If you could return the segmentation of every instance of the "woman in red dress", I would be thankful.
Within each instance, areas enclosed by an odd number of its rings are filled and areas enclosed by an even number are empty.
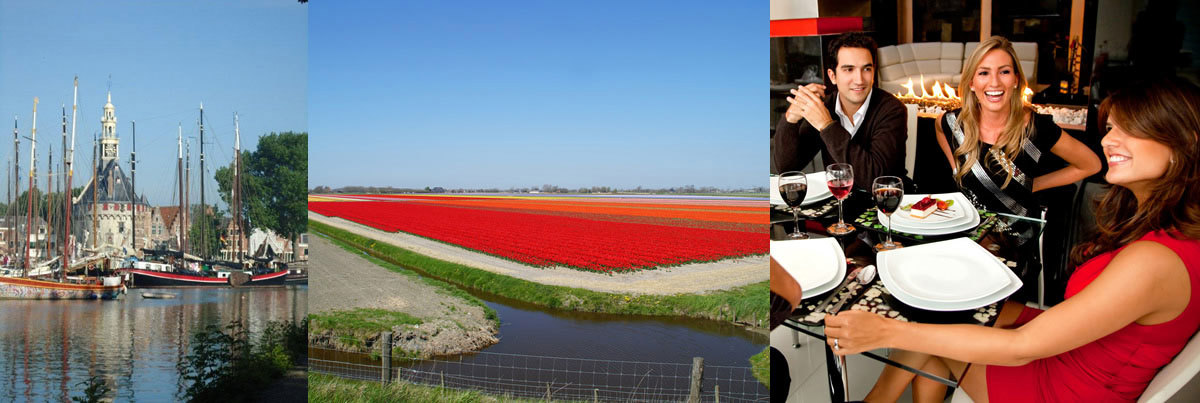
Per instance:
[[[1068,282],[1065,301],[1043,312],[1013,303],[1006,304],[996,327],[968,325],[936,325],[901,322],[860,311],[850,311],[826,318],[826,336],[839,356],[879,348],[894,348],[893,358],[927,371],[954,377],[974,401],[1136,401],[1157,372],[1174,358],[1200,326],[1200,88],[1186,80],[1161,78],[1118,91],[1102,103],[1098,117],[1110,127],[1102,142],[1109,167],[1106,179],[1112,186],[1097,207],[1098,234],[1094,239],[1074,247],[1072,261],[1079,265]],[[894,402],[911,382],[915,401],[943,401],[945,386],[889,366],[865,400]]]

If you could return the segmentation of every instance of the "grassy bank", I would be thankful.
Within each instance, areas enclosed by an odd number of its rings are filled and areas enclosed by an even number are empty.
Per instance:
[[[769,388],[770,386],[770,348],[769,346],[761,352],[755,355],[750,358],[751,368],[753,374],[758,381]]]
[[[640,295],[600,292],[576,288],[541,284],[498,274],[418,254],[405,249],[351,233],[329,225],[309,220],[309,230],[325,235],[397,267],[388,267],[395,271],[416,270],[459,286],[555,309],[623,314],[691,317],[733,322],[760,328],[766,327],[768,306],[768,282],[765,281],[732,289],[702,294],[652,295]]]
[[[350,380],[328,375],[308,373],[308,401],[317,402],[462,402],[545,402],[545,400],[518,399],[500,396],[493,396],[473,391],[464,391],[417,385],[400,381],[387,385],[372,381]]]
[[[374,339],[380,332],[390,331],[397,326],[422,324],[422,320],[403,313],[377,309],[360,308],[349,311],[338,311],[316,314],[308,314],[309,322],[313,333],[319,333],[323,331],[331,331],[342,344],[359,348],[364,347],[364,340]]]

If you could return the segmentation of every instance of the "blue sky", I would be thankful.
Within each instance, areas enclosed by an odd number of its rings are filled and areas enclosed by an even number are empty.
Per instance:
[[[728,187],[765,186],[768,160],[766,73],[768,69],[768,8],[766,2],[649,2],[637,1],[421,2],[321,1],[310,4],[309,29],[310,186],[370,185],[408,187],[442,186],[449,188],[564,186],[668,187],[686,185]]]
[[[12,116],[18,115],[21,136],[30,136],[33,97],[39,97],[38,124],[39,171],[45,172],[47,145],[54,144],[56,165],[61,161],[61,105],[65,103],[70,115],[73,76],[80,76],[75,185],[80,186],[91,177],[92,135],[98,132],[110,74],[122,165],[128,175],[131,144],[130,121],[137,121],[138,187],[156,206],[173,204],[177,126],[182,123],[185,136],[197,137],[198,107],[205,104],[208,201],[218,200],[212,174],[218,165],[227,165],[233,156],[233,112],[239,112],[244,149],[253,149],[259,135],[274,131],[306,131],[308,6],[294,1],[266,0],[210,1],[67,1],[37,2],[0,0],[0,176],[12,154],[11,139]],[[192,139],[193,201],[198,201],[198,139]],[[22,190],[27,186],[29,142],[21,140]],[[0,183],[10,183],[7,176]]]

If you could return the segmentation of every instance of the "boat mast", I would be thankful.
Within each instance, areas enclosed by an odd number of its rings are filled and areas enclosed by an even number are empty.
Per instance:
[[[72,201],[70,196],[73,173],[73,166],[74,148],[76,129],[78,77],[74,78],[74,97],[73,102],[70,150],[65,152],[68,156],[65,161],[66,177],[66,193],[63,200],[64,204],[64,213],[65,227],[62,257],[63,265],[63,276],[69,268],[70,252],[70,231],[71,203]],[[85,278],[86,276],[86,267],[85,269]]]
[[[241,248],[242,244],[241,205],[240,176],[241,165],[240,162],[240,132],[237,113],[235,112],[235,151],[232,192],[233,212],[233,237],[235,244],[235,249],[234,261],[241,264],[242,260],[242,253]]]
[[[200,250],[199,257],[207,259],[207,246],[207,233],[205,230],[207,208],[205,201],[205,174],[204,136],[203,113],[203,105],[201,102],[200,107],[199,138],[200,156],[199,186],[201,206],[200,207],[201,220],[200,223]]]
[[[8,249],[11,256],[12,254],[15,261],[17,248],[21,245],[18,241],[17,243],[16,230],[18,227],[14,222],[16,217],[13,214],[14,210],[12,209],[13,197],[12,193],[19,193],[19,147],[18,122],[17,116],[14,116],[14,127],[13,136],[14,154],[11,163],[13,165],[12,170],[14,180],[11,186],[10,193],[8,210],[9,214],[9,233],[10,238],[13,242]]]
[[[55,191],[55,186],[53,166],[53,149],[51,143],[48,148],[48,167],[47,208],[45,212],[47,225],[47,231],[43,242],[44,258],[49,259],[51,255],[51,245],[52,233],[54,228],[53,221],[53,194]],[[65,104],[63,107],[63,133],[65,137],[66,124],[65,113]]]
[[[176,216],[176,222],[178,227],[177,236],[178,245],[182,254],[185,249],[183,234],[183,229],[184,225],[182,220],[184,211],[184,181],[183,156],[182,135],[181,124],[179,127],[179,133],[177,141],[178,152],[177,163],[177,175],[179,179],[179,210]]]
[[[132,248],[136,257],[138,249],[137,244],[137,223],[136,216],[138,212],[138,205],[136,197],[136,125],[135,121],[131,121],[132,130],[133,148],[130,161],[131,167],[131,179],[130,194],[132,217]]]
[[[186,173],[185,178],[184,198],[187,209],[184,213],[184,221],[188,226],[187,228],[183,228],[185,243],[189,247],[184,250],[186,251],[190,251],[191,242],[190,241],[190,227],[191,223],[190,218],[191,214],[190,210],[191,206],[190,201],[190,141],[185,144],[185,155],[184,164]]]
[[[95,132],[93,135],[93,158],[92,195],[92,207],[91,205],[93,229],[91,234],[92,244],[92,248],[94,252],[97,251],[98,231],[97,208],[97,187],[99,186],[98,179],[98,167],[97,162],[98,142]]]
[[[33,194],[36,171],[36,118],[38,99],[36,96],[34,99],[32,132],[30,159],[31,157],[29,180],[29,189],[27,195],[27,232],[26,237],[33,233],[32,225],[33,207]],[[27,277],[29,269],[30,263],[29,251],[30,247],[30,242],[26,240],[24,249],[23,276]]]

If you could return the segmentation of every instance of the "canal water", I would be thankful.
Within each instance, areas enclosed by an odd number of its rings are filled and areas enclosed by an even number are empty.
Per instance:
[[[558,311],[491,294],[473,293],[496,311],[501,321],[498,343],[477,353],[415,362],[395,359],[396,376],[415,382],[441,384],[521,397],[544,397],[548,385],[555,398],[591,400],[594,396],[602,400],[684,400],[688,389],[693,358],[703,358],[705,367],[703,393],[710,394],[721,383],[722,399],[731,401],[748,400],[768,396],[767,390],[744,370],[720,367],[749,367],[749,357],[762,351],[769,343],[769,335],[722,322],[689,318],[636,316]],[[379,372],[365,369],[381,365],[377,355],[336,353],[310,349],[310,358],[355,363],[342,369],[327,368],[344,376],[379,379]]]
[[[176,364],[188,353],[191,336],[211,324],[223,326],[235,320],[243,321],[248,331],[257,336],[267,321],[300,320],[307,314],[307,285],[248,289],[217,288],[133,289],[116,301],[44,301],[0,300],[0,401],[69,401],[72,396],[81,396],[86,381],[93,376],[101,376],[113,390],[112,397],[119,401],[177,401],[176,395],[181,389]],[[143,291],[163,292],[179,295],[174,299],[145,299],[140,296]]]

